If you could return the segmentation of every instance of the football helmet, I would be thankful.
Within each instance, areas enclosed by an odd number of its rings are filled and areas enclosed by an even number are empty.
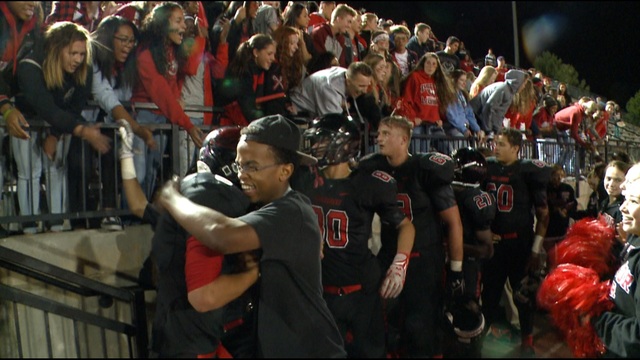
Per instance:
[[[446,328],[450,334],[448,334],[460,344],[470,345],[479,341],[482,337],[485,326],[485,319],[481,311],[481,307],[476,300],[469,296],[462,296],[455,299],[445,306],[444,316]]]
[[[470,147],[466,147],[455,150],[452,155],[455,164],[454,177],[454,182],[465,185],[473,185],[480,184],[485,179],[487,171],[487,163],[485,157],[476,149]]]
[[[360,146],[361,138],[359,126],[355,121],[342,114],[327,114],[313,120],[308,128],[303,134],[303,152],[304,152],[318,159],[318,166],[323,166],[336,164],[349,161],[358,157],[360,150]]]
[[[240,127],[230,126],[225,126],[213,130],[206,136],[201,147],[198,160],[206,164],[212,173],[222,176],[229,180],[235,184],[239,184],[238,176],[238,170],[235,164],[236,154],[236,149],[240,136]]]

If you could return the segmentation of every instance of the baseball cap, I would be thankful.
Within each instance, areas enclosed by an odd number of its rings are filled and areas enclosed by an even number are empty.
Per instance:
[[[498,61],[502,60],[503,61],[506,59],[502,56],[498,56],[497,59]]]
[[[318,159],[300,151],[301,135],[299,127],[292,121],[281,115],[270,115],[253,121],[246,127],[252,130],[243,135],[245,141],[253,141],[279,148],[296,152],[299,156],[300,163],[303,165],[315,165]]]

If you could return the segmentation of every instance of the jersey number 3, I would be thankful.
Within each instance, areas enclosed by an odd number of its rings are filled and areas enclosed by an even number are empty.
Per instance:
[[[317,216],[322,240],[331,248],[345,248],[349,242],[348,235],[348,224],[349,220],[345,211],[330,209],[325,216],[323,207],[312,205],[313,209]]]

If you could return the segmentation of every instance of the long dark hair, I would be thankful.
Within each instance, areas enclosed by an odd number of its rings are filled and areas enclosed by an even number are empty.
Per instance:
[[[150,51],[158,72],[161,74],[167,74],[170,65],[168,59],[166,46],[169,33],[169,19],[173,11],[177,9],[183,10],[181,6],[174,2],[165,2],[156,6],[144,19],[141,28],[141,41],[140,46],[144,49],[148,48]],[[183,69],[187,59],[187,51],[183,51],[177,47],[173,47],[178,65],[178,69]],[[183,42],[180,47],[184,46]]]
[[[231,76],[240,77],[248,71],[250,62],[254,61],[253,50],[261,50],[272,44],[275,45],[275,42],[270,35],[262,34],[255,34],[248,40],[241,44],[228,68],[228,72]]]
[[[419,71],[424,72],[424,65],[428,57],[436,59],[438,65],[433,76],[436,88],[436,93],[438,100],[439,111],[442,118],[446,118],[446,110],[449,105],[457,101],[457,93],[455,90],[450,77],[443,70],[441,63],[437,54],[433,52],[427,52],[421,57],[419,61],[406,77],[403,79],[401,87],[403,92],[407,80],[414,72]]]
[[[300,16],[302,12],[306,7],[304,4],[297,2],[289,5],[286,12],[284,13],[283,26],[289,26],[298,29],[300,28],[297,23],[297,20]]]
[[[114,72],[114,69],[118,69],[113,51],[114,36],[122,26],[129,26],[133,31],[135,39],[138,40],[140,36],[139,31],[132,21],[120,16],[111,15],[103,18],[95,31],[91,34],[94,65],[101,72],[103,79],[110,81],[115,76],[115,84],[114,88],[127,87],[133,87],[136,77],[137,70],[135,64],[135,48],[132,49],[124,64],[122,70]]]

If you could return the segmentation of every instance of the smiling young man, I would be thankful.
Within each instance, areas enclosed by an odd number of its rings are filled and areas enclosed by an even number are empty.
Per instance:
[[[304,111],[308,112],[311,118],[316,118],[325,114],[350,112],[349,99],[353,103],[356,99],[367,92],[371,84],[373,76],[373,71],[369,65],[363,62],[353,62],[347,69],[337,66],[315,72],[309,76],[304,80],[299,88],[294,89],[291,93],[291,99],[298,112]],[[359,110],[352,109],[357,113]]]
[[[313,165],[317,159],[299,152],[301,135],[297,125],[279,114],[258,119],[242,130],[242,135],[237,148],[237,164],[242,189],[251,202],[262,207],[240,218],[229,218],[220,213],[193,203],[179,193],[175,182],[169,182],[161,190],[159,202],[186,230],[210,248],[225,254],[261,249],[257,332],[258,340],[258,357],[346,357],[343,342],[334,320],[322,296],[320,262],[321,238],[316,216],[307,197],[290,189],[289,180],[298,164]]]

